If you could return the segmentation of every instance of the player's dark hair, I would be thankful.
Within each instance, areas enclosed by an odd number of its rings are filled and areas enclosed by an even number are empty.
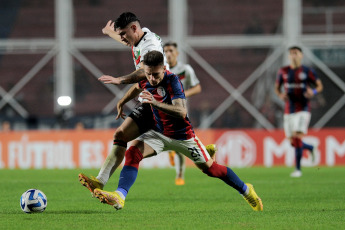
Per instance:
[[[288,50],[290,51],[291,50],[298,50],[302,53],[303,53],[302,50],[302,48],[298,46],[291,46],[291,48],[290,46]]]
[[[144,57],[143,64],[151,67],[155,66],[164,65],[164,58],[162,53],[158,51],[149,51]]]
[[[123,29],[129,24],[132,22],[136,22],[136,21],[140,23],[140,21],[135,14],[134,14],[130,12],[123,12],[115,21],[114,26],[115,30],[117,28]]]
[[[172,42],[170,41],[166,43],[165,43],[163,47],[163,48],[167,46],[173,46],[177,49],[178,46],[176,42]]]

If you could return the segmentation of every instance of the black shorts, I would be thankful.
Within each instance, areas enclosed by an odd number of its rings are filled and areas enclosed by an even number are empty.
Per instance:
[[[138,125],[140,133],[142,134],[149,130],[154,128],[154,123],[153,114],[151,108],[151,106],[147,104],[142,104],[142,105],[134,109],[129,115],[136,123]]]

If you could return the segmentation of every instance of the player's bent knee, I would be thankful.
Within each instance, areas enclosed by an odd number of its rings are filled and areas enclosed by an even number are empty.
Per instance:
[[[132,146],[126,151],[125,156],[125,166],[130,166],[134,167],[138,169],[140,161],[143,159],[143,156],[139,149],[135,146]]]
[[[114,134],[114,138],[113,145],[121,146],[122,147],[127,148],[127,143],[128,141],[122,136],[124,136],[123,134],[123,130],[121,129],[117,129],[115,133]]]
[[[207,169],[203,170],[204,173],[211,177],[216,177],[218,178],[223,177],[227,175],[227,168],[224,166],[220,165],[215,162]]]
[[[125,138],[125,134],[123,129],[119,128],[115,131],[114,136],[114,140],[119,140],[126,141]]]

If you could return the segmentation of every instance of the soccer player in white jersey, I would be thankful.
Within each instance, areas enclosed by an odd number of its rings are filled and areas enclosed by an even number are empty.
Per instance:
[[[150,51],[160,51],[163,55],[163,50],[161,38],[147,28],[141,28],[140,22],[136,15],[130,12],[124,12],[114,21],[116,22],[109,21],[103,29],[102,32],[119,42],[132,48],[133,59],[136,70],[130,74],[116,78],[111,76],[105,75],[99,78],[100,81],[104,83],[117,84],[136,82],[146,78],[142,68],[142,64],[143,56]],[[93,193],[94,188],[103,188],[111,176],[124,159],[124,157],[128,142],[134,139],[151,128],[153,124],[149,124],[152,119],[146,119],[152,117],[152,112],[150,106],[141,106],[133,110],[131,114],[126,119],[122,109],[123,105],[127,102],[120,99],[117,104],[118,115],[117,115],[116,119],[120,118],[125,119],[121,126],[117,128],[114,137],[113,148],[103,164],[97,177],[88,177],[80,172],[79,176],[79,180],[83,186],[89,189]]]
[[[171,72],[179,76],[180,80],[184,87],[184,91],[186,98],[200,93],[202,90],[200,82],[191,66],[178,61],[178,55],[179,55],[177,43],[173,42],[168,42],[163,45],[165,55]],[[169,155],[170,163],[175,166],[176,172],[175,185],[184,185],[185,183],[184,177],[185,169],[185,158],[183,154],[177,152],[173,151],[169,151]],[[215,145],[208,145],[207,150],[212,158],[215,153]],[[177,162],[175,162],[175,157],[177,158]]]
[[[220,179],[239,192],[251,207],[254,211],[263,211],[263,205],[261,200],[256,193],[252,185],[244,183],[230,168],[220,165],[211,158],[202,142],[198,139],[189,120],[187,112],[184,90],[178,76],[171,72],[167,71],[163,63],[163,54],[157,51],[151,51],[144,56],[144,68],[146,76],[145,80],[139,82],[126,96],[126,102],[141,94],[142,103],[149,105],[151,107],[153,114],[151,118],[154,122],[153,128],[131,142],[131,145],[125,153],[126,158],[125,164],[120,173],[118,186],[116,191],[107,191],[98,188],[94,189],[94,194],[102,203],[106,203],[119,210],[124,207],[126,197],[137,178],[140,161],[145,157],[153,156],[170,149],[178,150],[191,159],[202,172],[211,177]],[[152,187],[152,184],[147,185]]]

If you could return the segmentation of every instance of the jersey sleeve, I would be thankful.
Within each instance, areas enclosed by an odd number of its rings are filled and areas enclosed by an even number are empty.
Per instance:
[[[309,69],[307,73],[307,76],[308,82],[314,83],[315,85],[315,83],[318,78],[318,77],[314,69],[310,68]]]
[[[187,64],[185,68],[186,68],[186,77],[189,82],[189,88],[195,87],[196,85],[200,84],[200,82],[198,78],[197,78],[195,73],[193,69],[190,65]]]
[[[184,89],[182,84],[178,76],[176,75],[175,75],[171,78],[171,82],[172,94],[169,96],[171,96],[171,100],[178,99],[178,98],[185,99]]]

